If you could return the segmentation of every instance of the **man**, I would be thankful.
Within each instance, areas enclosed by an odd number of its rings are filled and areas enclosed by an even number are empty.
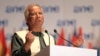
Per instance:
[[[49,45],[55,45],[55,42],[52,36],[47,34],[48,33],[45,33],[42,27],[44,21],[44,17],[42,9],[38,4],[31,4],[26,8],[25,13],[25,17],[26,23],[28,27],[28,30],[19,31],[17,32],[13,35],[11,44],[12,56],[34,56],[42,49]],[[41,41],[42,38],[42,43]]]
[[[31,4],[26,8],[25,13],[25,20],[28,27],[28,30],[19,31],[14,34],[12,38],[11,45],[12,56],[34,56],[42,49],[49,45],[55,45],[55,43],[54,38],[50,35],[47,34],[49,33],[45,33],[42,27],[42,26],[44,22],[44,18],[43,11],[40,5],[36,4]],[[81,46],[83,42],[80,41],[80,39],[78,40],[74,43],[73,43],[76,47]]]

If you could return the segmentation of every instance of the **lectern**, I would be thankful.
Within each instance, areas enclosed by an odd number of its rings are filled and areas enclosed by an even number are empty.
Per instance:
[[[97,56],[97,50],[93,49],[81,48],[74,47],[60,46],[47,46],[47,47],[40,51],[36,56]]]

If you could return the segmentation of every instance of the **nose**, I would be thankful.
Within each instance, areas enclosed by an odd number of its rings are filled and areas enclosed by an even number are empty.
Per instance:
[[[40,14],[36,13],[36,17],[39,17],[39,15]]]

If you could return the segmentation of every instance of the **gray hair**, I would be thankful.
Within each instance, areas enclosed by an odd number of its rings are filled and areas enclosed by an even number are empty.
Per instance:
[[[29,8],[34,7],[32,6],[37,6],[42,9],[42,7],[38,4],[31,4],[29,5],[28,5],[24,12],[25,20],[27,20],[29,15]]]

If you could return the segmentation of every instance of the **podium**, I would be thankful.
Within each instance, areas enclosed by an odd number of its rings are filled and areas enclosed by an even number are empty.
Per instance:
[[[47,47],[40,51],[36,56],[97,56],[97,50],[93,49],[81,48],[74,47],[60,46],[47,46]]]

